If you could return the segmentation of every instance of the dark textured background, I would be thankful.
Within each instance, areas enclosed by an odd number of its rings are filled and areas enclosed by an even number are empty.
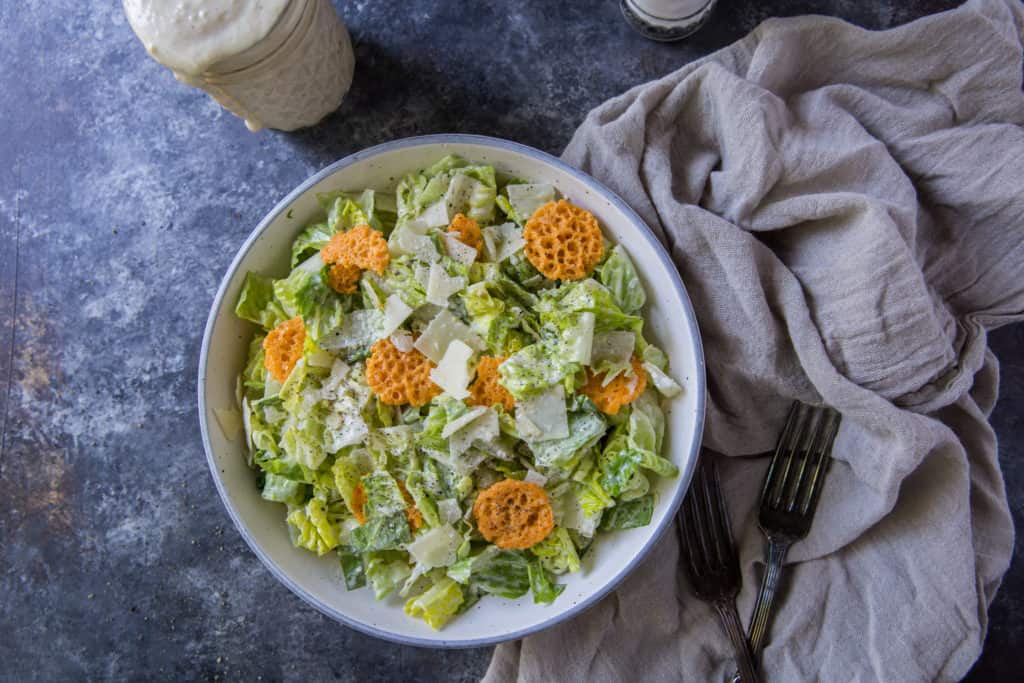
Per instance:
[[[38,0],[0,3],[0,611],[0,680],[223,678],[237,680],[476,680],[486,667],[490,650],[434,651],[386,644],[332,623],[275,582],[234,531],[210,480],[200,442],[194,396],[200,336],[216,285],[238,246],[265,212],[305,177],[347,153],[389,139],[427,132],[475,132],[507,137],[558,154],[591,106],[737,39],[768,16],[823,12],[872,28],[890,27],[957,4],[939,0],[722,0],[707,28],[683,44],[654,45],[629,31],[614,0],[562,2],[531,0],[512,3],[359,1],[335,3],[351,31],[358,59],[354,87],[342,108],[318,127],[297,134],[249,133],[239,121],[147,58],[115,3]],[[993,417],[1015,518],[1021,521],[1024,487],[1021,451],[1024,440],[1024,325],[993,333],[992,347],[1003,362],[1002,399]],[[971,681],[1020,680],[1016,665],[1024,639],[1024,567],[1018,544],[1013,567],[992,608],[988,645]]]

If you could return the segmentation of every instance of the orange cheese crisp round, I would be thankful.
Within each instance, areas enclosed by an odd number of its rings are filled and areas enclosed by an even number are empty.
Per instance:
[[[441,393],[441,389],[430,378],[430,371],[436,367],[432,362],[416,349],[402,354],[387,337],[375,343],[371,348],[371,354],[366,363],[366,380],[372,392],[386,405],[402,405],[409,404],[415,407],[422,406]]]
[[[357,266],[345,263],[337,262],[332,265],[328,272],[328,283],[331,288],[340,293],[345,294],[351,294],[356,292],[362,270]]]
[[[302,357],[305,339],[305,328],[301,317],[295,317],[277,325],[274,329],[269,332],[263,342],[263,348],[265,352],[264,366],[278,382],[284,382],[298,361]]]
[[[343,263],[382,274],[390,263],[390,255],[384,235],[367,225],[357,225],[350,230],[335,234],[321,250],[320,254],[325,263]]]
[[[634,375],[628,377],[626,373],[621,373],[604,387],[605,373],[595,374],[588,370],[588,381],[579,391],[589,397],[602,412],[613,415],[617,414],[622,406],[630,403],[640,396],[646,388],[647,382],[647,375],[640,361],[634,357],[631,362]]]
[[[473,513],[479,530],[485,539],[504,549],[528,549],[548,536],[554,527],[554,517],[549,498],[544,489],[536,484],[511,479],[507,479],[494,484],[480,493],[473,506]]]
[[[458,240],[480,252],[483,245],[482,232],[476,220],[466,217],[463,213],[459,213],[454,216],[448,228],[448,232],[455,234]]]
[[[472,406],[489,406],[502,405],[508,413],[514,409],[514,398],[508,390],[498,382],[500,376],[497,368],[505,361],[505,357],[482,356],[478,361],[475,379],[469,387],[470,396],[466,401]]]
[[[547,278],[559,280],[577,280],[587,277],[600,261],[604,253],[603,235],[593,214],[563,199],[546,203],[537,209],[525,225],[523,236],[526,242],[525,253],[530,263]]]

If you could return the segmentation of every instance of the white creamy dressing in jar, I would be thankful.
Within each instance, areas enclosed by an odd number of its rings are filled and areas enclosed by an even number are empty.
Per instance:
[[[709,4],[707,0],[633,0],[636,6],[656,18],[670,20],[676,20],[689,17],[704,9]]]
[[[242,52],[267,36],[291,0],[123,0],[124,9],[134,31],[154,59],[182,76],[198,76],[218,61]]]
[[[174,73],[178,80],[206,91],[214,100],[244,120],[248,129],[255,131],[265,127],[288,131],[315,124],[337,108],[352,83],[354,56],[348,33],[329,0],[122,0],[129,23],[151,56]]]

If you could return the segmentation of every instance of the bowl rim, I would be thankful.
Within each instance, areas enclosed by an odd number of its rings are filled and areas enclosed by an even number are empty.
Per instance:
[[[251,550],[275,578],[305,602],[325,615],[359,632],[398,644],[440,649],[464,649],[490,646],[528,636],[580,615],[596,604],[618,586],[646,557],[659,542],[674,520],[687,490],[698,460],[702,441],[706,407],[706,370],[701,335],[694,310],[677,268],[664,246],[645,222],[623,199],[597,179],[548,153],[526,145],[496,137],[473,134],[431,134],[402,138],[368,147],[342,158],[309,177],[277,203],[256,226],[239,249],[224,275],[214,297],[204,330],[198,366],[197,388],[200,429],[207,462],[220,498],[234,525]],[[696,425],[687,460],[680,469],[680,482],[669,504],[669,510],[648,540],[606,584],[569,608],[537,624],[504,634],[468,640],[433,639],[399,634],[378,628],[349,617],[306,591],[274,563],[254,539],[230,502],[216,464],[210,439],[205,392],[210,345],[215,322],[231,280],[261,234],[303,194],[318,183],[339,170],[383,153],[413,147],[441,144],[469,144],[515,152],[549,165],[590,187],[617,208],[651,246],[670,274],[671,283],[683,304],[683,313],[693,346],[697,370],[693,379],[696,396]]]

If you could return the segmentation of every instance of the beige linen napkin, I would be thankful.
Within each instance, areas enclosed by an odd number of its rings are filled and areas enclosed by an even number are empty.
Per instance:
[[[986,330],[1024,317],[1024,95],[1021,88],[1024,9],[1016,0],[975,0],[954,11],[879,33],[820,16],[767,21],[741,42],[657,81],[640,86],[590,112],[563,157],[603,181],[635,208],[669,249],[692,296],[704,338],[709,386],[705,445],[728,456],[752,456],[772,449],[791,399],[831,404],[844,414],[833,466],[811,536],[790,551],[790,569],[763,661],[773,680],[894,681],[957,680],[981,653],[987,608],[1009,563],[1014,534],[988,417],[997,395],[998,365],[986,346]],[[731,648],[711,608],[696,599],[679,572],[677,535],[670,533],[617,591],[580,617],[525,640],[499,647],[484,681],[715,681],[734,671]],[[738,608],[748,617],[762,569],[763,545],[754,510],[766,459],[731,457],[721,463],[745,578]]]

